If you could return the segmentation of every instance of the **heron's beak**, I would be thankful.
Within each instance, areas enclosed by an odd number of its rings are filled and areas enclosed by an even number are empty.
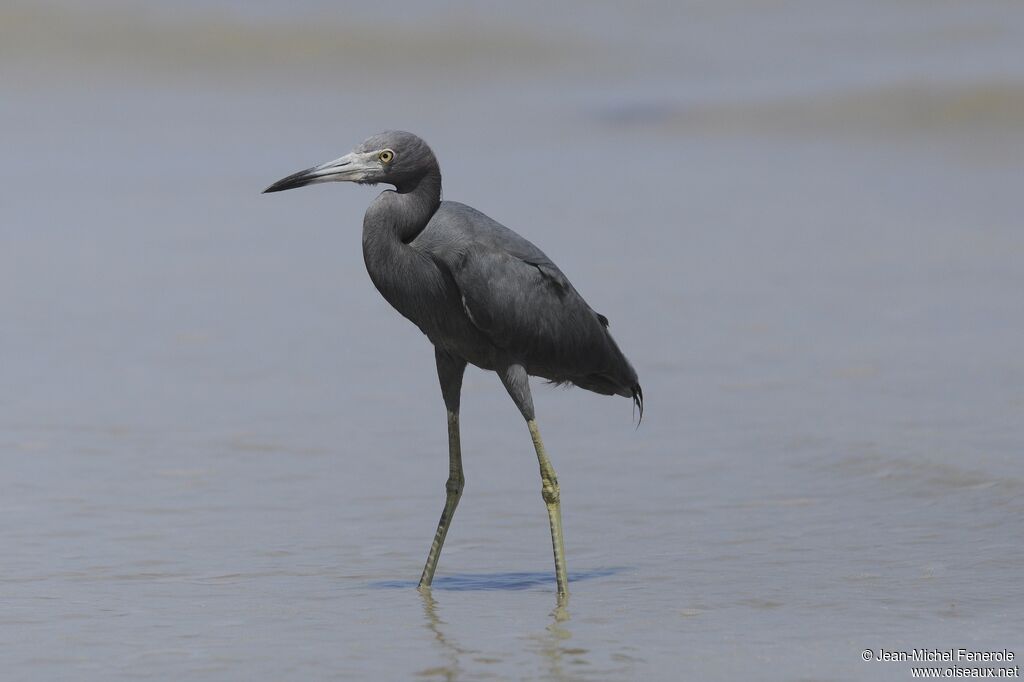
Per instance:
[[[264,193],[276,192],[322,182],[339,181],[359,182],[367,179],[370,172],[380,168],[373,153],[361,153],[353,152],[335,160],[294,173],[274,183],[266,189]]]

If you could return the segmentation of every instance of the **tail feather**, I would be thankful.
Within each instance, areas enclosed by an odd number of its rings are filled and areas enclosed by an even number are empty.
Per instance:
[[[642,389],[639,383],[636,383],[631,389],[634,406],[634,413],[639,410],[639,418],[637,424],[637,429],[642,422],[644,406],[643,403],[643,394]]]
[[[644,409],[643,393],[636,372],[618,346],[608,329],[608,318],[592,311],[594,316],[591,320],[599,324],[582,326],[585,339],[577,346],[570,346],[565,349],[566,354],[547,365],[541,360],[529,369],[531,374],[544,377],[556,385],[572,384],[586,390],[605,395],[618,395],[632,398],[634,417],[639,413],[637,429],[642,422]]]

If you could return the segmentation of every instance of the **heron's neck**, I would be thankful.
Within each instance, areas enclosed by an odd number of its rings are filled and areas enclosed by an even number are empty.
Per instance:
[[[405,244],[411,242],[425,227],[439,206],[441,199],[441,177],[439,169],[435,167],[413,185],[400,187],[395,190],[381,193],[368,209],[364,223],[364,239],[396,241]]]
[[[440,205],[441,181],[440,171],[436,167],[418,180],[415,185],[382,192],[371,204],[364,217],[362,241],[364,260],[369,274],[377,287],[394,306],[399,307],[392,294],[405,287],[415,287],[416,283],[409,281],[410,277],[418,271],[413,265],[424,256],[409,245],[424,229]]]

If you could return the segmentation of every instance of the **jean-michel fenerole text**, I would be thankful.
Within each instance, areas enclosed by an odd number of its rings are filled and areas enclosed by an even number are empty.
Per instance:
[[[978,651],[961,648],[953,649],[930,649],[924,648],[907,651],[901,650],[888,650],[880,648],[875,652],[875,661],[903,661],[926,662],[944,661],[955,662],[1006,662],[1015,660],[1014,652],[1006,649],[991,651]]]

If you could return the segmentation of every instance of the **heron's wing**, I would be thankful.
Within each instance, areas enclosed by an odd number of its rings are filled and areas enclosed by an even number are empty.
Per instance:
[[[526,365],[530,373],[560,382],[571,382],[597,392],[630,395],[637,376],[607,330],[608,319],[594,312],[557,266],[534,244],[476,210],[459,203],[444,201],[427,227],[410,245],[432,259],[455,287],[468,320],[495,346]]]
[[[439,257],[440,263],[451,276],[459,291],[464,309],[471,322],[494,344],[533,366],[547,369],[551,374],[568,377],[600,371],[609,353],[609,338],[604,328],[608,321],[593,311],[559,269],[537,249],[496,248],[493,244],[474,243],[459,251],[446,253]]]

